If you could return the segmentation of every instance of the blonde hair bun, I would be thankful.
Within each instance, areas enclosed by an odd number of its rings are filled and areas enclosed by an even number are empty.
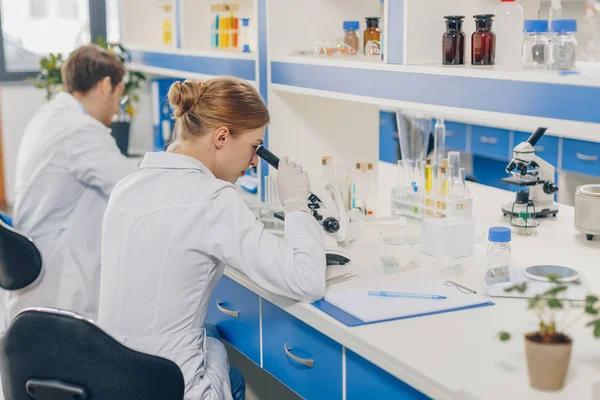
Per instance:
[[[179,118],[191,110],[198,102],[205,90],[204,82],[200,81],[193,81],[187,80],[183,82],[177,81],[171,86],[168,93],[168,99],[171,105],[174,109],[173,117]]]

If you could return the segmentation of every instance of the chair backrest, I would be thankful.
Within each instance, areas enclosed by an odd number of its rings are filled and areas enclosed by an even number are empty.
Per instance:
[[[25,309],[17,315],[0,339],[0,373],[5,400],[49,400],[78,399],[177,400],[184,398],[184,378],[178,366],[169,360],[135,351],[121,344],[92,322],[72,313],[45,308]],[[30,397],[32,387],[36,393]]]
[[[1,217],[0,219],[0,287],[6,290],[17,290],[25,288],[35,282],[42,270],[42,258],[40,253],[33,241],[7,224]]]

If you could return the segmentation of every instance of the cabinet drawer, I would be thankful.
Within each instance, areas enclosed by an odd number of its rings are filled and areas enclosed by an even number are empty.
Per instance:
[[[346,348],[346,400],[381,399],[422,400],[430,398],[366,360]]]
[[[512,151],[510,148],[510,132],[506,130],[480,126],[472,126],[472,130],[471,151],[474,155],[478,155],[508,161]]]
[[[446,130],[446,134],[445,145],[446,149],[455,150],[466,151],[467,136],[466,129],[466,124],[451,122],[445,122]]]
[[[327,400],[342,399],[342,349],[341,345],[267,301],[263,299],[262,303],[263,327],[263,368],[301,396],[306,399],[314,400],[321,399]]]
[[[218,327],[223,339],[228,342],[260,366],[260,330],[259,307],[259,296],[231,279],[223,275],[209,303],[207,321],[214,324]]]
[[[600,176],[600,143],[596,143],[569,139],[563,139],[563,158],[562,169],[568,171],[595,176]]]
[[[535,146],[536,154],[537,155],[551,164],[556,168],[558,165],[558,154],[559,140],[557,137],[549,136],[543,136],[538,142]],[[526,132],[514,132],[514,144],[515,146],[522,142],[526,142],[531,134]]]

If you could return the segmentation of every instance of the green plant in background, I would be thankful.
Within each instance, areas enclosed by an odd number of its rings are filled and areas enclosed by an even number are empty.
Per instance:
[[[536,314],[539,321],[539,330],[535,333],[536,339],[542,343],[559,343],[563,341],[566,336],[564,333],[573,323],[577,322],[584,316],[595,318],[585,325],[593,328],[593,334],[595,338],[600,338],[600,319],[599,317],[600,309],[597,304],[599,300],[597,296],[587,295],[584,308],[580,315],[568,322],[566,320],[569,314],[568,312],[563,315],[561,321],[557,321],[557,312],[566,310],[565,305],[569,306],[569,312],[573,309],[571,302],[560,298],[560,295],[567,290],[569,284],[579,284],[575,282],[571,283],[561,283],[556,275],[549,275],[548,278],[553,285],[551,289],[530,299],[528,309],[533,310]],[[525,293],[527,289],[527,282],[504,289],[508,292],[516,291],[520,293]],[[498,335],[501,341],[508,341],[511,337],[510,333],[502,332]]]
[[[61,54],[55,54],[52,53],[40,59],[40,73],[34,78],[27,78],[27,80],[33,81],[36,87],[46,90],[46,99],[50,100],[54,94],[62,90],[62,85],[61,68],[65,60]],[[131,118],[136,114],[132,103],[140,101],[136,91],[140,89],[141,82],[146,80],[145,74],[135,71],[127,70],[124,80],[125,87],[121,104],[122,112],[120,117],[124,120],[126,115]],[[124,66],[127,61],[127,51],[123,46],[117,43],[107,43],[104,38],[98,38],[94,43],[118,56]]]
[[[132,103],[139,102],[139,97],[136,93],[140,88],[141,82],[146,80],[146,76],[140,72],[128,69],[124,78],[125,89],[123,95],[122,108],[129,117],[133,117],[135,114],[135,110]],[[98,37],[94,43],[99,46],[108,50],[119,57],[122,63],[125,65],[127,61],[127,51],[120,43],[108,43],[104,38]]]
[[[34,78],[27,78],[27,80],[33,81],[35,86],[38,88],[46,90],[46,99],[50,100],[54,94],[62,90],[62,85],[61,68],[64,62],[62,54],[56,54],[50,53],[50,54],[40,59],[40,73]]]

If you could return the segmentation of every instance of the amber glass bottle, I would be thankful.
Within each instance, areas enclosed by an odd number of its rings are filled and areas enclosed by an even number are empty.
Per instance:
[[[476,29],[472,36],[472,65],[494,65],[495,61],[495,45],[496,37],[492,30],[493,14],[485,14],[483,15],[475,15]]]
[[[462,31],[462,27],[464,16],[445,16],[446,22],[447,30],[443,35],[443,65],[460,65],[464,64],[465,42],[465,35]]]
[[[365,55],[375,55],[379,54],[381,33],[379,29],[379,17],[366,17],[366,23],[367,27],[364,32],[363,37],[363,50]],[[377,45],[369,46],[367,45],[371,41],[380,43]],[[369,51],[369,48],[373,50]]]

